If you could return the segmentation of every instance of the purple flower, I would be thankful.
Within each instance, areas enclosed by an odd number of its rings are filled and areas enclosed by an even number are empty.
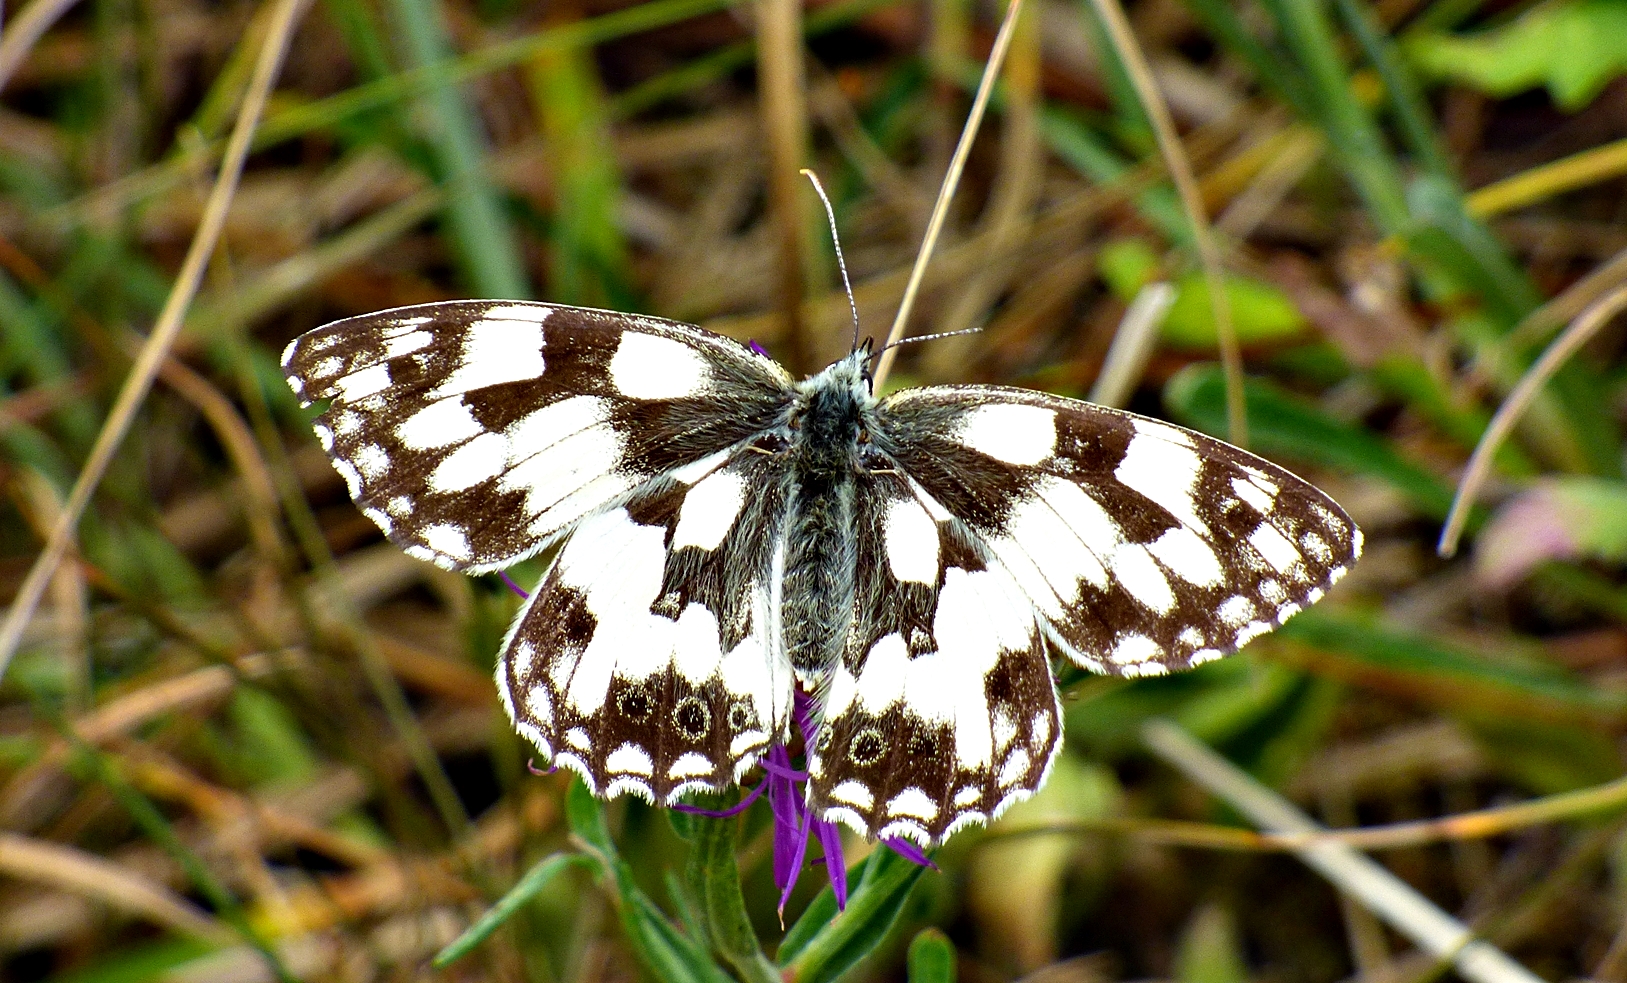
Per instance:
[[[805,863],[809,839],[819,839],[828,878],[839,910],[845,909],[848,893],[845,858],[838,825],[815,816],[808,806],[806,792],[799,787],[808,781],[808,773],[795,769],[788,746],[780,744],[772,747],[759,763],[765,773],[765,780],[735,806],[727,810],[713,811],[682,805],[675,806],[682,811],[720,818],[739,814],[766,790],[773,816],[773,869],[775,884],[781,890],[779,908],[781,917]],[[812,705],[812,698],[799,690],[794,695],[793,719],[803,739],[803,747],[811,746],[815,735],[809,712]],[[882,842],[908,860],[923,866],[937,868],[913,842],[900,838],[887,838]]]

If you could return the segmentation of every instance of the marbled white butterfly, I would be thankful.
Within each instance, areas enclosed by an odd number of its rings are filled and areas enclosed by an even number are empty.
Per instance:
[[[808,753],[808,806],[864,834],[936,844],[969,823],[983,823],[1041,786],[1060,745],[1059,704],[1047,652],[1099,673],[1138,677],[1188,668],[1226,655],[1320,598],[1360,554],[1361,534],[1335,501],[1283,469],[1215,439],[1144,417],[1025,389],[964,385],[906,389],[879,399],[871,393],[869,343],[804,382],[743,345],[692,326],[647,317],[534,303],[466,301],[423,305],[342,320],[298,337],[282,358],[289,382],[304,404],[327,403],[314,428],[361,510],[409,554],[470,574],[499,570],[558,544],[557,553],[509,632],[497,663],[497,688],[514,725],[548,760],[576,771],[602,797],[631,792],[659,802],[737,782],[773,744],[789,742],[794,690],[813,695],[818,734]]]

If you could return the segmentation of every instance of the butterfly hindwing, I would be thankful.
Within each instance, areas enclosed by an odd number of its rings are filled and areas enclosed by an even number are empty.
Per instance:
[[[937,501],[921,493],[900,473],[861,476],[856,498],[856,604],[846,657],[833,670],[823,705],[824,719],[810,762],[810,801],[819,814],[870,836],[904,836],[924,844],[939,842],[966,824],[986,822],[1043,783],[1059,741],[1058,704],[1041,630],[1031,606],[1011,576],[997,564],[991,565]]]
[[[452,569],[480,572],[499,569],[540,551],[572,523],[630,495],[646,482],[714,457],[777,420],[790,398],[790,379],[778,365],[723,337],[686,325],[651,318],[532,303],[467,301],[422,305],[342,320],[307,333],[290,344],[282,357],[285,373],[302,403],[328,402],[314,426],[360,508],[406,551]]]
[[[783,461],[744,451],[688,483],[671,481],[578,523],[513,627],[497,664],[497,684],[505,707],[519,730],[550,760],[580,773],[596,793],[607,797],[629,791],[655,801],[671,801],[696,787],[720,790],[736,780],[771,745],[785,740],[792,702],[792,676],[779,639],[773,554],[785,520]]]
[[[1124,412],[1027,390],[974,386],[907,389],[881,401],[877,411],[898,466],[979,538],[991,560],[1006,569],[1032,604],[1051,641],[1075,662],[1093,671],[1127,676],[1157,674],[1201,664],[1234,651],[1316,600],[1348,569],[1360,552],[1361,532],[1333,500],[1301,479],[1263,459],[1192,431]]]

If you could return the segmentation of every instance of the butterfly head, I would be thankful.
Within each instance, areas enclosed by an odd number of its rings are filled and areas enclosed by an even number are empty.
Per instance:
[[[868,339],[846,356],[798,385],[799,397],[788,421],[792,444],[808,466],[818,470],[846,467],[865,439],[875,401],[872,391],[871,344]]]
[[[806,398],[812,398],[813,393],[841,391],[864,404],[873,403],[873,358],[874,340],[868,337],[856,343],[848,355],[832,363],[822,371],[806,379],[799,387]]]

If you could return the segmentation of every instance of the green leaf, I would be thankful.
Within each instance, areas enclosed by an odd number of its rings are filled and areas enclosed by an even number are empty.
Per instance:
[[[936,928],[927,928],[916,935],[909,948],[907,958],[907,978],[910,983],[956,983],[957,969],[955,948],[943,932]]]
[[[1344,423],[1266,381],[1254,378],[1245,380],[1245,396],[1253,450],[1268,456],[1283,456],[1343,471],[1365,474],[1381,480],[1403,493],[1422,514],[1440,519],[1446,515],[1452,496],[1449,486],[1428,471],[1400,456],[1384,441],[1356,425]],[[1225,416],[1223,375],[1218,365],[1209,363],[1187,367],[1171,379],[1164,390],[1164,402],[1180,422],[1223,437],[1228,429]],[[1472,512],[1471,526],[1484,520],[1484,510]]]
[[[562,48],[537,53],[525,73],[544,140],[554,187],[549,279],[549,297],[570,304],[593,306],[628,306],[633,302],[628,285],[628,253],[617,216],[624,190],[610,135],[604,96],[592,52],[581,48]]]
[[[1308,322],[1287,296],[1266,282],[1237,275],[1226,275],[1224,283],[1238,339],[1242,344],[1278,342],[1303,334]],[[1162,338],[1170,344],[1189,349],[1215,350],[1218,346],[1218,336],[1205,279],[1200,271],[1190,271],[1175,278],[1176,296],[1162,327]],[[1126,239],[1105,246],[1097,263],[1104,279],[1119,299],[1129,303],[1142,288],[1160,276],[1160,263],[1152,249],[1140,240]]]
[[[597,864],[619,912],[630,945],[655,978],[676,983],[733,983],[727,973],[713,961],[701,943],[684,935],[637,884],[630,867],[617,854],[604,814],[603,805],[578,778],[573,780],[566,796],[566,817],[571,830],[588,849],[589,855]]]
[[[220,950],[200,941],[188,939],[165,939],[130,947],[113,950],[107,957],[82,968],[51,976],[53,983],[150,983],[155,980],[185,976],[189,963],[208,962]]]
[[[604,814],[602,802],[593,795],[579,778],[574,778],[568,788],[565,802],[567,823],[573,833],[607,856],[615,857],[615,849]]]
[[[457,938],[434,957],[432,964],[437,969],[444,968],[460,958],[486,939],[511,917],[521,907],[532,899],[557,875],[569,867],[585,865],[589,861],[580,854],[566,853],[554,853],[542,859],[505,895]]]
[[[525,268],[500,195],[491,178],[483,125],[455,83],[451,59],[452,49],[440,7],[434,0],[395,0],[390,6],[410,64],[427,74],[422,108],[428,131],[425,135],[435,161],[438,180],[449,189],[445,215],[469,289],[484,297],[522,299],[529,296]]]
[[[1041,133],[1050,149],[1065,163],[1097,184],[1108,185],[1131,174],[1131,165],[1098,134],[1084,118],[1066,108],[1047,104],[1040,108],[1039,123]],[[1195,249],[1190,226],[1172,188],[1164,184],[1138,192],[1134,199],[1142,216],[1173,243],[1190,252]],[[975,85],[975,72],[968,79],[969,85]]]
[[[1464,299],[1486,309],[1498,324],[1510,328],[1541,304],[1543,298],[1526,272],[1510,257],[1504,244],[1477,218],[1470,214],[1461,190],[1447,179],[1426,175],[1410,183],[1405,194],[1414,222],[1405,235],[1409,252],[1448,271]]]
[[[826,983],[836,979],[872,953],[886,938],[924,869],[879,844],[861,865],[850,871],[850,881],[858,882],[843,913],[837,913],[834,895],[827,886],[815,899],[782,941],[778,955],[779,965],[788,971],[788,979],[801,983]]]
[[[263,690],[241,685],[233,691],[227,713],[235,733],[237,747],[232,762],[250,782],[294,784],[311,778],[318,770],[318,762],[298,721],[281,701]]]
[[[1487,760],[1494,763],[1499,771],[1524,787],[1540,795],[1552,795],[1599,785],[1621,777],[1620,762],[1614,735],[1600,731],[1554,725],[1549,722],[1512,719],[1499,714],[1459,715],[1459,720],[1485,750]]]
[[[1276,635],[1307,647],[1296,653],[1293,647],[1279,647],[1280,654],[1310,671],[1373,684],[1390,691],[1401,689],[1432,702],[1481,713],[1500,713],[1525,719],[1559,720],[1576,725],[1617,725],[1627,717],[1627,692],[1600,688],[1551,663],[1510,649],[1485,644],[1470,650],[1433,637],[1385,626],[1372,617],[1322,606],[1301,613],[1282,626]]]
[[[1574,113],[1590,103],[1609,82],[1627,70],[1627,6],[1616,0],[1558,0],[1533,7],[1506,25],[1467,36],[1457,36],[1433,31],[1419,31],[1405,39],[1404,50],[1421,72],[1440,80],[1451,79],[1496,97],[1505,97],[1544,84],[1558,107]]]
[[[1238,340],[1242,344],[1281,342],[1304,334],[1308,322],[1289,298],[1275,287],[1263,281],[1237,275],[1227,275],[1224,284]],[[1166,317],[1162,332],[1164,340],[1179,347],[1212,350],[1218,348],[1218,334],[1206,282],[1199,271],[1191,271],[1175,279],[1176,297]]]
[[[663,880],[671,906],[675,908],[680,927],[689,938],[709,943],[706,926],[701,919],[703,913],[699,901],[692,895],[683,878],[674,869],[668,868],[663,871]]]

